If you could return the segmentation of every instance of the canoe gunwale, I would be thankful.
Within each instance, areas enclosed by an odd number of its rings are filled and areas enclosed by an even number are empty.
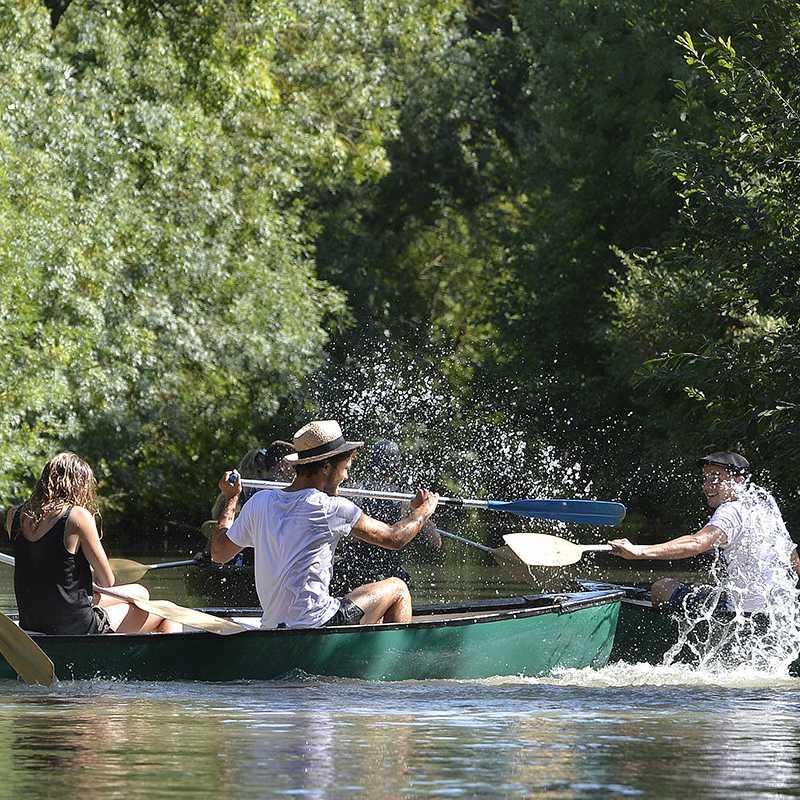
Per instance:
[[[499,600],[501,603],[523,600],[524,604],[494,609],[481,608],[479,604],[470,607],[476,612],[473,616],[446,617],[445,609],[451,613],[463,613],[459,604],[436,606],[439,610],[432,618],[405,623],[309,628],[251,629],[234,634],[234,638],[289,638],[295,636],[327,636],[377,633],[401,630],[421,630],[493,623],[500,621],[548,615],[570,614],[581,610],[623,601],[624,590],[598,590],[550,595],[523,596]],[[195,641],[198,637],[213,639],[221,638],[216,634],[198,630],[166,634],[153,634],[55,635],[29,632],[34,641],[83,642],[90,640],[124,639],[129,642],[138,640],[149,641],[155,636],[176,640],[188,637]],[[200,610],[209,613],[227,616],[260,616],[260,609],[235,609],[205,608]],[[546,605],[540,605],[545,598],[552,601]],[[427,607],[422,606],[415,610],[418,614]],[[13,619],[17,619],[17,614],[8,614]]]

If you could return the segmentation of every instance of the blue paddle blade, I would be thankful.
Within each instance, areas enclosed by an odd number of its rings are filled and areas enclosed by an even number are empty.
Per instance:
[[[580,500],[562,500],[558,499],[548,500],[525,499],[512,501],[503,501],[491,500],[487,501],[488,509],[510,512],[521,516],[575,523],[594,525],[618,525],[626,515],[626,508],[622,503],[606,501]]]

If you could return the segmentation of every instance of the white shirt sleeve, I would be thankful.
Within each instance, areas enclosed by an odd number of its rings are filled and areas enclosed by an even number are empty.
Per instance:
[[[244,505],[227,533],[228,538],[235,544],[240,547],[254,547],[253,528],[252,499]]]
[[[330,530],[335,534],[344,535],[349,534],[352,529],[360,518],[364,511],[347,498],[341,497],[333,497],[328,505],[327,512]]]
[[[730,501],[720,505],[715,511],[708,523],[709,525],[713,525],[723,531],[727,538],[727,546],[733,544],[741,532],[743,525],[743,513],[739,502]]]

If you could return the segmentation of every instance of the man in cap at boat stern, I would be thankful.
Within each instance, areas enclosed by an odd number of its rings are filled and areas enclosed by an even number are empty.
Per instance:
[[[772,598],[782,597],[780,586],[793,594],[800,561],[776,503],[769,493],[749,482],[750,465],[742,455],[734,452],[716,452],[696,460],[703,471],[702,490],[713,513],[707,524],[697,532],[654,545],[634,545],[627,538],[609,541],[613,554],[629,560],[667,560],[688,558],[716,548],[719,552],[720,584],[716,587],[687,584],[668,577],[657,580],[650,588],[654,605],[677,611],[702,609],[717,600],[716,610],[723,612],[739,611],[752,612],[764,611]]]
[[[254,547],[256,589],[263,609],[262,628],[309,627],[404,622],[411,620],[411,597],[405,582],[395,577],[362,585],[340,598],[329,595],[335,547],[341,537],[350,534],[363,541],[389,549],[400,549],[420,532],[437,507],[438,495],[425,489],[418,489],[408,514],[391,526],[369,516],[348,499],[337,495],[339,487],[348,477],[354,455],[365,443],[346,440],[336,420],[313,421],[293,435],[294,452],[285,458],[296,468],[293,482],[286,488],[258,492],[245,504],[234,522],[236,503],[242,488],[237,474],[232,485],[227,471],[218,484],[226,499],[211,544],[212,560],[225,564],[245,547]]]

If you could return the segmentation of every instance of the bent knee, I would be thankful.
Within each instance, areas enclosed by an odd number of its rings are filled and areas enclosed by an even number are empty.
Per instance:
[[[390,577],[381,582],[386,585],[387,590],[393,593],[398,597],[409,596],[410,598],[410,593],[407,584],[401,578],[395,577]]]
[[[116,589],[134,598],[142,600],[150,600],[150,595],[149,590],[144,586],[140,584],[127,584],[114,587]]]

